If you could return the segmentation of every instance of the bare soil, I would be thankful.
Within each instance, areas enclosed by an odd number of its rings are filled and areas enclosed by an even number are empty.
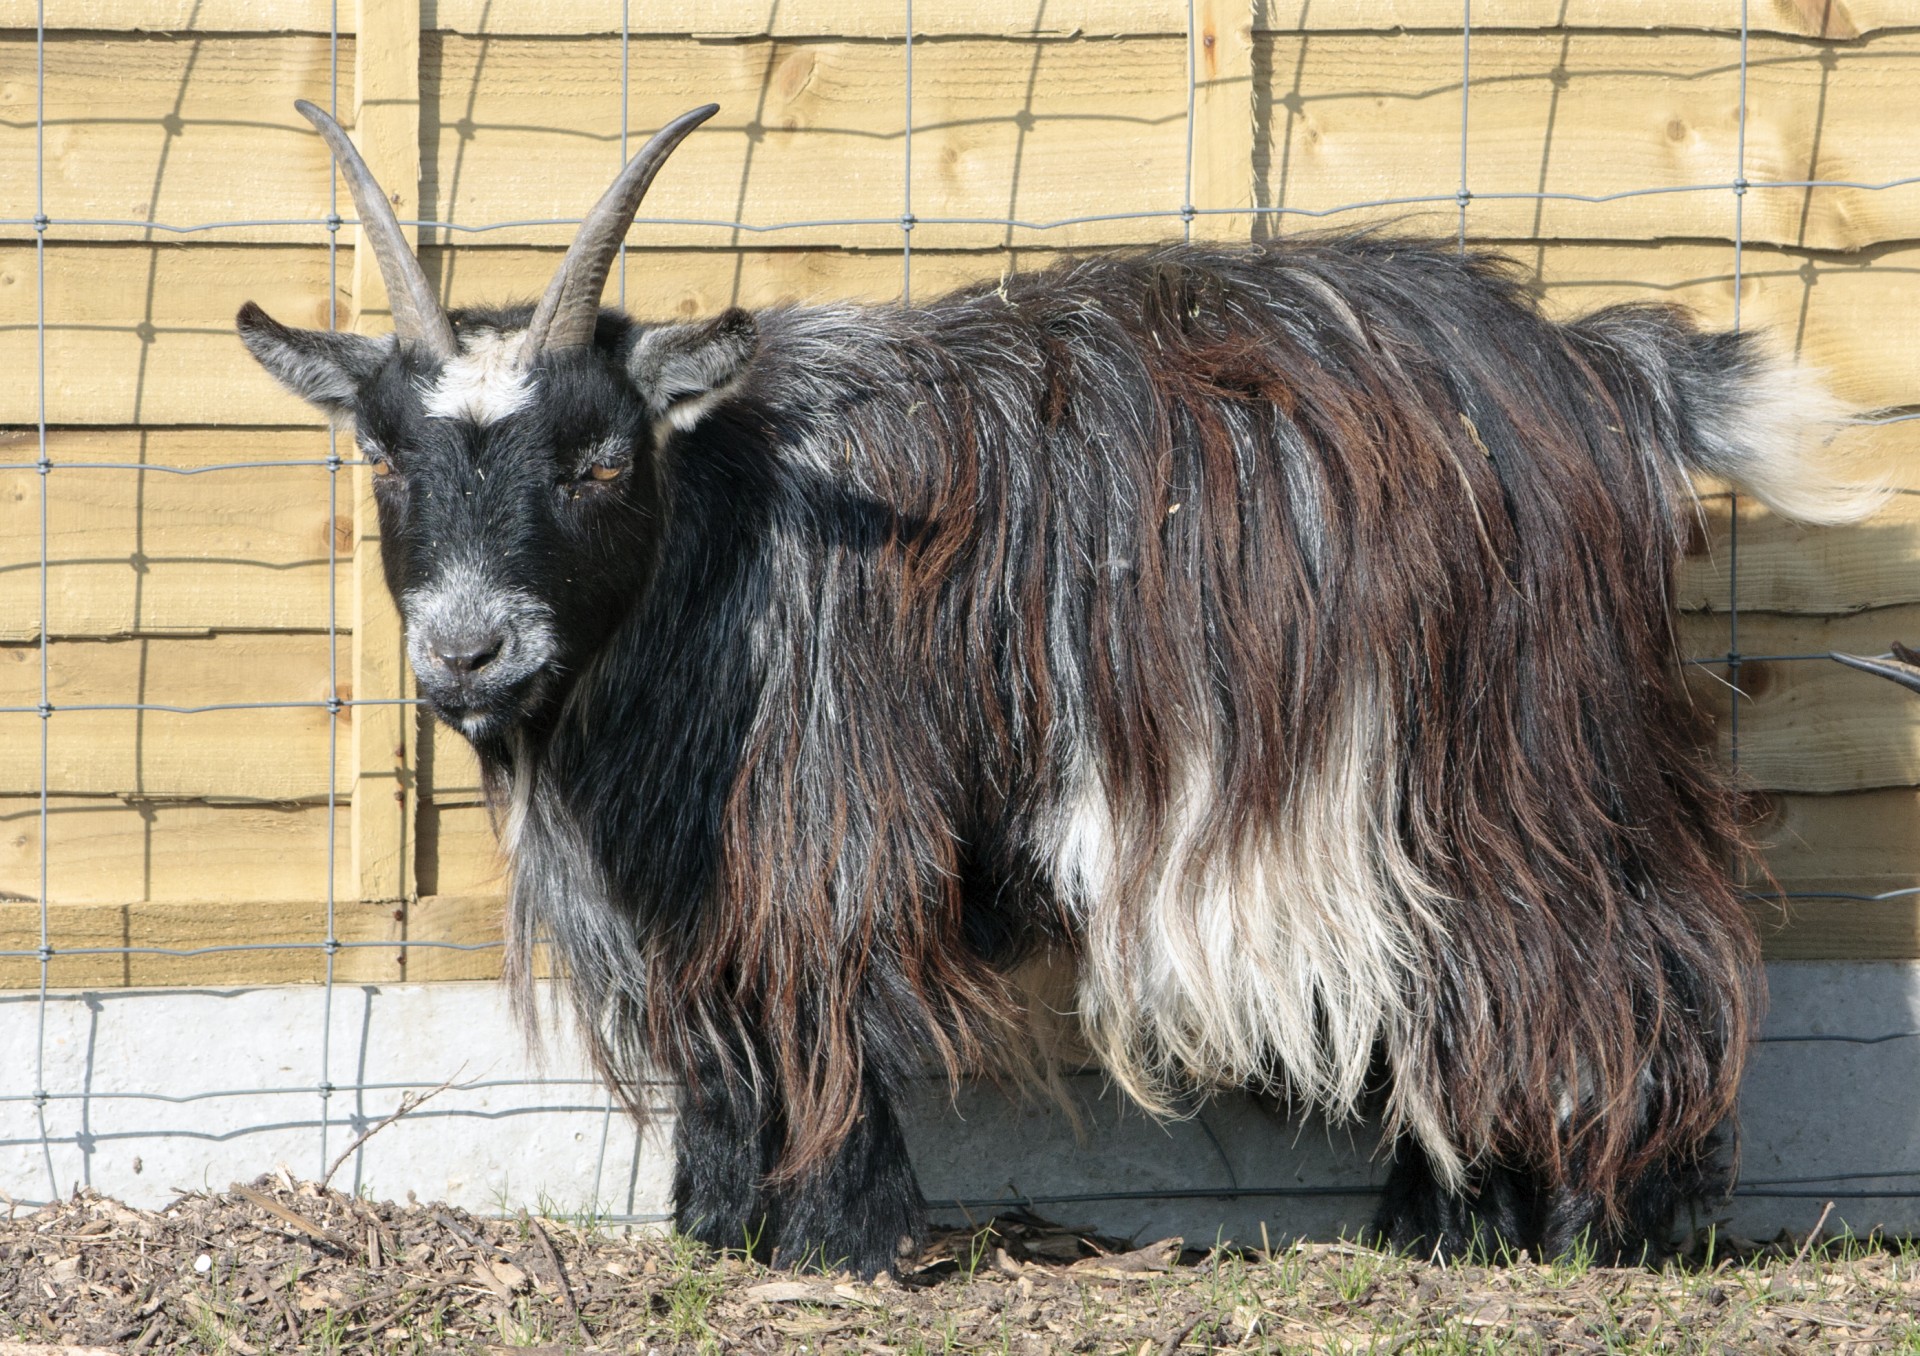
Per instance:
[[[1139,1248],[1021,1215],[941,1237],[914,1268],[874,1283],[772,1270],[737,1258],[718,1258],[681,1238],[600,1228],[591,1221],[478,1217],[437,1204],[372,1202],[277,1176],[143,1212],[88,1193],[0,1223],[0,1356],[89,1349],[141,1353],[431,1353],[530,1349],[547,1352],[1111,1353],[1159,1356],[1208,1351],[1422,1353],[1591,1352],[1920,1352],[1920,1251],[1880,1241],[1784,1239],[1762,1247],[1703,1236],[1685,1263],[1661,1270],[1597,1268],[1572,1260],[1444,1267],[1347,1245],[1298,1245],[1266,1251],[1184,1251],[1176,1239]]]

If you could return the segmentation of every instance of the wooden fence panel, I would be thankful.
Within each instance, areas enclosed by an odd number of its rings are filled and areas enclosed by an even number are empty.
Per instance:
[[[704,0],[632,7],[629,102],[621,109],[619,8],[529,0],[412,0],[339,6],[344,41],[330,41],[328,2],[47,0],[45,299],[30,221],[35,144],[33,4],[0,0],[0,221],[0,372],[38,374],[45,314],[52,703],[314,702],[311,706],[199,714],[56,710],[49,728],[50,798],[42,845],[38,714],[0,714],[0,951],[36,946],[44,849],[57,947],[217,948],[194,956],[59,956],[54,983],[270,982],[319,979],[329,884],[341,939],[340,977],[478,978],[496,974],[502,871],[469,750],[401,705],[323,707],[336,672],[343,699],[403,700],[410,690],[363,469],[78,470],[76,463],[324,462],[334,445],[308,408],[277,390],[232,337],[233,311],[250,298],[290,323],[386,329],[377,273],[346,227],[328,250],[329,160],[291,99],[336,100],[403,216],[477,226],[579,216],[616,171],[623,111],[632,139],[710,97],[724,109],[675,159],[645,211],[721,224],[635,227],[620,288],[637,314],[692,317],[737,304],[899,296],[906,128],[898,0]],[[1066,250],[1173,238],[1188,194],[1187,74],[1195,73],[1191,198],[1198,207],[1329,209],[1373,197],[1441,200],[1328,218],[1351,225],[1389,215],[1451,234],[1459,222],[1461,9],[1456,0],[1197,0],[1191,51],[1185,0],[960,0],[917,8],[913,136],[914,298],[1049,263]],[[1506,253],[1556,314],[1627,300],[1677,301],[1724,326],[1735,308],[1733,192],[1738,165],[1738,7],[1663,0],[1516,0],[1477,15],[1466,139],[1469,232]],[[1920,44],[1905,0],[1752,4],[1739,309],[1863,409],[1920,405],[1920,346],[1903,342],[1920,292],[1920,188],[1763,188],[1765,179],[1899,180],[1920,173],[1908,128],[1920,124]],[[1822,660],[1747,662],[1736,698],[1711,666],[1692,675],[1730,750],[1738,700],[1740,769],[1768,797],[1768,865],[1789,891],[1872,894],[1920,882],[1920,702]],[[1737,511],[1741,651],[1806,655],[1920,640],[1920,420],[1846,433],[1850,464],[1910,491],[1864,528],[1802,529],[1704,487],[1701,533],[1677,583],[1683,641],[1700,658],[1726,652]],[[39,701],[39,495],[36,381],[0,386],[0,707]],[[453,305],[539,294],[558,259],[567,227],[423,232],[426,271]],[[1773,955],[1920,957],[1920,908],[1826,898],[1760,909]],[[1195,236],[1237,240],[1326,222],[1236,210],[1196,218]],[[74,220],[262,223],[179,234]],[[1160,214],[1033,230],[1000,223],[1139,212]],[[38,961],[0,958],[0,985],[38,983]],[[812,219],[856,223],[757,233],[726,227]],[[1540,192],[1623,196],[1607,202],[1534,201]],[[481,945],[401,955],[404,940]]]

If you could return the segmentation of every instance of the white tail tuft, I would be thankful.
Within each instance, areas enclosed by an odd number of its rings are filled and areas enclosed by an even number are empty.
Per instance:
[[[1696,413],[1696,464],[1755,497],[1778,514],[1809,524],[1838,524],[1859,521],[1879,509],[1892,493],[1884,477],[1866,482],[1849,476],[1831,445],[1836,434],[1854,422],[1855,416],[1830,392],[1820,374],[1762,350],[1734,379],[1724,399]]]

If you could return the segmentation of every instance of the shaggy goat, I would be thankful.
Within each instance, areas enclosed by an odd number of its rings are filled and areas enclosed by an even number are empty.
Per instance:
[[[685,324],[646,324],[598,307],[610,261],[660,163],[713,108],[682,116],[636,156],[585,224],[538,308],[443,313],[368,171],[331,119],[303,105],[335,150],[384,273],[399,333],[380,338],[286,328],[247,304],[238,331],[278,380],[351,426],[375,473],[386,570],[426,702],[476,747],[512,869],[509,970],[525,992],[532,944],[549,940],[602,1072],[634,1107],[650,1069],[678,1077],[676,1218],[702,1240],[879,1271],[920,1236],[922,1207],[893,1102],[929,1056],[954,1076],[994,1067],[1021,1039],[1015,966],[1046,953],[1073,961],[1080,1029],[1116,1082],[1156,1111],[1218,1087],[1261,1087],[1334,1114],[1377,1110],[1396,1151],[1377,1226],[1384,1241],[1453,1252],[1480,1229],[1548,1254],[1590,1235],[1611,1252],[1657,1243],[1677,1203],[1714,1190],[1713,1131],[1728,1113],[1761,996],[1755,937],[1728,872],[1741,847],[1733,796],[1681,686],[1668,587],[1693,511],[1688,470],[1728,477],[1783,511],[1821,522],[1854,516],[1872,499],[1819,476],[1821,400],[1741,335],[1698,333],[1674,310],[1619,306],[1565,326],[1546,321],[1499,261],[1371,234],[1091,258],[910,307],[788,306]]]

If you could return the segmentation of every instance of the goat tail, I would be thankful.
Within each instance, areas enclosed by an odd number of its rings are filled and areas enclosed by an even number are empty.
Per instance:
[[[1777,514],[1813,525],[1857,522],[1879,509],[1891,492],[1884,478],[1861,480],[1847,469],[1831,444],[1836,434],[1855,422],[1855,415],[1828,388],[1820,373],[1782,354],[1767,334],[1755,331],[1700,332],[1678,308],[1634,305],[1608,308],[1572,325],[1573,334],[1613,360],[1647,406],[1661,442],[1676,456],[1682,470],[1708,475],[1756,498]]]

